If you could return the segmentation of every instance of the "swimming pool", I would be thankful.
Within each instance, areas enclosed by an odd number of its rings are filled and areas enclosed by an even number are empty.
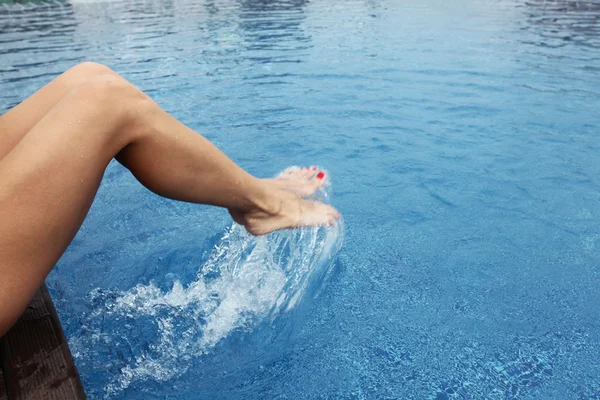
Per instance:
[[[176,117],[208,137],[244,168],[260,176],[271,176],[289,165],[319,164],[332,175],[331,202],[344,214],[345,228],[333,233],[330,256],[345,239],[338,256],[326,261],[322,274],[310,275],[311,294],[290,311],[269,309],[270,294],[259,289],[278,287],[277,266],[322,266],[302,256],[291,264],[270,258],[272,247],[255,254],[256,264],[271,272],[217,290],[217,295],[240,296],[234,316],[203,311],[212,302],[192,290],[202,267],[227,265],[234,250],[246,249],[247,238],[233,230],[225,211],[164,200],[148,192],[117,164],[111,165],[87,221],[48,281],[89,397],[133,399],[427,399],[600,399],[600,227],[600,171],[598,135],[600,95],[600,2],[435,0],[259,1],[136,0],[129,2],[88,2],[0,5],[1,78],[0,107],[3,112],[72,64],[89,59],[108,65],[139,86]],[[328,239],[292,238],[307,258]],[[212,322],[211,330],[195,331],[199,320],[203,328]]]

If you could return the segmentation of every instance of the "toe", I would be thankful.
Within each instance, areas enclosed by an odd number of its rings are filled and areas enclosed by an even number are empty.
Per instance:
[[[281,176],[289,177],[294,175],[298,173],[299,170],[300,172],[300,168],[296,166],[292,166],[285,169],[280,175]]]
[[[303,169],[303,178],[307,180],[311,178],[314,175],[314,171],[307,167],[304,171]]]
[[[319,171],[314,177],[314,179],[312,181],[314,185],[318,188],[324,186],[327,181],[328,178],[326,173],[323,171]]]
[[[303,201],[302,208],[303,211],[300,218],[299,226],[327,226],[334,225],[339,220],[340,216],[339,212],[331,206],[323,203],[311,201]]]
[[[303,185],[305,189],[304,188],[305,195],[309,196],[313,194],[320,189],[326,184],[327,180],[327,176],[324,171],[312,170],[306,176],[306,180]]]
[[[290,167],[283,171],[274,181],[278,188],[295,193],[300,196],[305,197],[313,195],[318,190],[322,188],[328,181],[328,177],[326,173],[315,166],[308,167]]]

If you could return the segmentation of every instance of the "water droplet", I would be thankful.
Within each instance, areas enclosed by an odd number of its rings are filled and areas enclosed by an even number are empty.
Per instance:
[[[70,125],[73,123],[70,121],[67,123]]]
[[[81,120],[78,120],[78,124],[81,124]]]

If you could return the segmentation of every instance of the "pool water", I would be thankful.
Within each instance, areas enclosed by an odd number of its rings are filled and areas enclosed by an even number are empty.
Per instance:
[[[67,3],[0,4],[0,108],[4,112],[70,66],[87,59],[107,64],[140,87],[177,118],[206,136],[244,168],[261,177],[273,176],[289,165],[321,165],[333,178],[324,195],[343,213],[345,224],[329,231],[286,232],[256,241],[235,228],[224,210],[164,200],[142,188],[118,163],[111,164],[86,222],[48,281],[89,398],[99,399],[600,399],[600,111],[600,3],[596,1],[476,0],[349,0],[345,1],[165,0],[112,2],[74,1]]]

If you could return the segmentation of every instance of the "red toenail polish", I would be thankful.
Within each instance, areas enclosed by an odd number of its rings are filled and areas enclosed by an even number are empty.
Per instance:
[[[317,169],[317,167],[311,167],[311,170],[316,171]]]
[[[322,172],[320,172],[315,176],[319,179],[323,179],[325,175],[325,173],[321,171]]]

